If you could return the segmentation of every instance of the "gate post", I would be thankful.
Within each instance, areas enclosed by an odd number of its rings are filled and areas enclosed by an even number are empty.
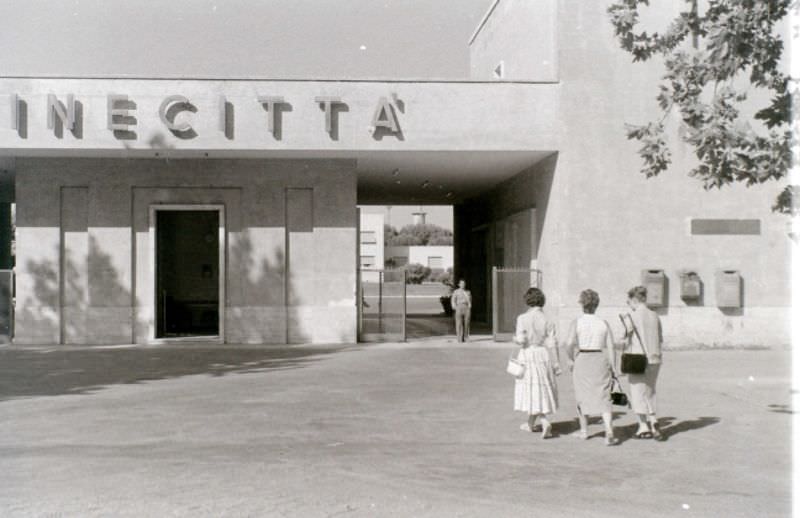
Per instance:
[[[382,302],[383,284],[385,280],[384,270],[380,270],[378,273],[379,282],[378,283],[378,332],[381,333],[383,332],[383,319]]]
[[[404,267],[403,271],[402,282],[402,336],[402,342],[407,342],[407,332],[406,328],[407,320],[407,271]]]
[[[492,328],[493,340],[497,342],[498,330],[498,319],[499,315],[498,300],[498,270],[496,266],[492,266],[492,301],[491,299],[492,306]]]
[[[357,317],[357,342],[362,341],[363,329],[363,305],[364,295],[361,277],[361,271],[359,267],[356,271],[356,295]]]

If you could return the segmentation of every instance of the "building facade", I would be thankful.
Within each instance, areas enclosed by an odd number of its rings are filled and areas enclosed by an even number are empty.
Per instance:
[[[0,195],[4,214],[12,201],[17,210],[15,343],[149,343],[175,339],[204,339],[225,343],[295,343],[356,341],[359,246],[358,204],[453,204],[455,276],[468,279],[477,317],[491,315],[491,267],[536,267],[548,298],[547,311],[563,325],[578,314],[577,295],[588,287],[601,293],[601,315],[611,318],[624,309],[625,290],[644,281],[662,292],[658,306],[668,343],[788,344],[790,312],[789,261],[791,250],[785,218],[769,211],[781,185],[738,186],[707,192],[685,174],[692,165],[692,151],[676,139],[673,167],[650,181],[638,174],[637,144],[626,141],[623,124],[651,119],[659,110],[654,99],[661,71],[658,63],[631,64],[629,56],[618,49],[605,13],[607,2],[553,1],[498,0],[471,38],[472,81],[427,81],[289,80],[0,77]],[[700,295],[686,297],[690,277]]]

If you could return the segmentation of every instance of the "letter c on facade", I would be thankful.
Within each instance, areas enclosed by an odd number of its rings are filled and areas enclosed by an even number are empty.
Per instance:
[[[162,102],[159,108],[159,116],[163,124],[170,130],[178,132],[185,132],[191,130],[192,126],[188,122],[176,123],[174,120],[170,121],[167,117],[167,113],[170,107],[174,104],[183,104],[187,106],[191,104],[185,96],[179,95],[173,95],[165,98]],[[179,111],[192,111],[187,108],[185,108]]]

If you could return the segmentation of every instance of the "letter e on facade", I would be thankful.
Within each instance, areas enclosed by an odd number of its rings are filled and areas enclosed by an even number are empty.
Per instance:
[[[107,97],[107,126],[110,131],[130,131],[131,127],[136,124],[132,122],[127,122],[132,118],[130,112],[130,108],[126,107],[119,107],[118,104],[128,103],[128,97],[125,95],[109,94]]]

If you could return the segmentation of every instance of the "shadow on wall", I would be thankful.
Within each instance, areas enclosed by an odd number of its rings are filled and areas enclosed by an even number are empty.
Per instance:
[[[60,304],[58,266],[56,262],[48,259],[40,261],[29,260],[25,262],[25,272],[30,275],[33,281],[32,294],[27,293],[23,299],[17,292],[15,312],[15,338],[20,336],[20,330],[26,335],[26,342],[31,341],[27,338],[27,334],[37,341],[41,336],[43,341],[54,341],[59,335],[59,322],[56,310]],[[25,302],[24,306],[19,303],[21,299]],[[52,337],[48,340],[44,340],[44,337]]]
[[[90,305],[108,307],[131,307],[131,293],[120,280],[120,275],[113,264],[111,256],[103,251],[95,237],[89,235],[88,273],[90,300]],[[65,256],[65,272],[66,270],[66,258]]]
[[[294,325],[290,325],[292,314],[299,307],[286,304],[301,290],[291,273],[287,273],[288,278],[284,281],[284,273],[287,269],[287,258],[283,248],[276,245],[271,260],[263,258],[256,262],[252,234],[248,229],[243,229],[229,249],[229,261],[232,267],[238,264],[241,280],[241,308],[231,307],[235,314],[237,309],[243,310],[243,318],[232,319],[227,325],[234,325],[239,327],[227,330],[228,337],[241,337],[242,341],[249,343],[312,343],[314,334],[313,329],[308,329],[306,319],[299,318]],[[342,343],[352,342],[352,338],[340,333],[333,342]],[[267,314],[254,313],[247,316],[248,307],[263,309]],[[315,306],[316,300],[305,300],[307,306]],[[269,310],[277,310],[270,315]],[[292,330],[287,333],[287,325]]]
[[[47,259],[40,261],[27,260],[24,270],[33,277],[33,293],[28,296],[25,305],[16,307],[17,319],[23,332],[31,336],[50,336],[64,343],[130,343],[132,339],[130,313],[131,293],[120,280],[120,275],[113,264],[111,256],[102,250],[96,238],[90,235],[86,264],[80,261],[73,250],[67,249],[63,250],[63,269],[59,270],[58,262]],[[117,319],[108,314],[98,314],[95,325],[86,322],[92,319],[93,309],[108,309],[120,313]]]
[[[535,179],[536,185],[535,199],[536,219],[536,227],[534,253],[538,256],[543,233],[548,216],[548,207],[558,161],[559,156],[556,152],[544,159],[535,167],[537,171]]]
[[[23,343],[127,344],[133,341],[132,296],[115,264],[113,255],[105,252],[103,242],[90,235],[87,246],[72,247],[68,237],[63,252],[57,247],[52,257],[62,257],[63,265],[56,259],[27,260],[23,271],[30,274],[32,279],[31,292],[19,297],[16,313],[18,335]],[[291,277],[285,283],[286,258],[282,246],[276,246],[272,255],[268,258],[256,253],[251,232],[244,228],[230,243],[228,251],[228,299],[234,295],[230,287],[238,282],[241,286],[228,309],[233,316],[226,321],[227,342],[268,343],[285,344],[287,319],[286,290],[295,290],[295,282]],[[292,327],[291,343],[311,343],[314,334],[305,318]],[[353,342],[342,330],[338,335],[338,343]],[[84,262],[81,250],[88,247]],[[308,300],[308,306],[314,305],[314,300]],[[337,342],[333,336],[330,342]]]
[[[235,314],[238,310],[244,312],[240,318],[229,319],[228,325],[236,326],[236,329],[227,329],[228,336],[241,337],[240,340],[249,343],[282,343],[286,341],[285,290],[290,287],[291,278],[284,282],[284,273],[286,269],[286,259],[282,248],[276,247],[273,256],[273,261],[263,257],[258,264],[254,257],[254,248],[251,233],[248,229],[243,229],[229,249],[229,275],[238,266],[241,282],[241,295],[240,307],[227,308]],[[260,308],[267,312],[272,308],[279,309],[271,319],[266,315],[247,314],[248,308]],[[305,341],[310,341],[306,336]]]
[[[256,262],[252,234],[249,229],[243,229],[229,248],[229,276],[238,265],[241,282],[241,298],[240,307],[233,306],[228,309],[235,313],[240,310],[242,318],[230,318],[226,324],[227,341],[242,341],[246,343],[282,343],[303,344],[312,343],[315,330],[308,328],[308,316],[303,317],[300,308],[316,306],[317,301],[306,297],[302,306],[291,306],[292,295],[301,294],[301,288],[291,272],[286,273],[288,278],[284,281],[284,274],[287,270],[287,258],[283,248],[276,245],[271,260],[263,258]],[[330,341],[338,344],[352,342],[353,338],[347,335],[342,331]],[[298,318],[292,326],[293,313],[297,314]],[[309,289],[309,283],[302,288]],[[229,328],[236,325],[236,329]]]
[[[289,348],[233,348],[181,346],[168,346],[149,348],[133,346],[125,348],[62,348],[34,349],[14,348],[0,349],[0,402],[23,397],[90,394],[110,385],[140,383],[146,381],[175,378],[190,375],[204,374],[215,376],[249,373],[264,373],[269,371],[299,368],[320,360],[323,356],[352,349],[344,346]]]

